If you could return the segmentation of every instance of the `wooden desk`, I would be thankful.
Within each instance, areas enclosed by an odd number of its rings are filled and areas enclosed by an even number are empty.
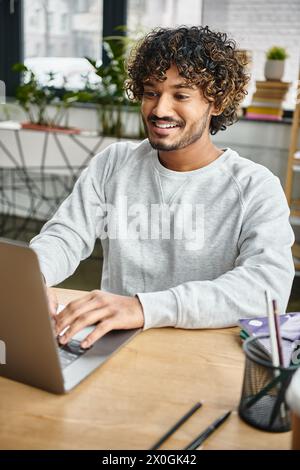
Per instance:
[[[0,377],[0,449],[147,449],[180,417],[197,401],[204,401],[204,406],[178,430],[164,445],[164,449],[181,449],[201,432],[209,423],[227,410],[237,408],[239,401],[242,383],[244,360],[236,328],[217,330],[181,330],[167,328],[146,331],[140,334],[68,395],[58,396]],[[204,443],[203,449],[290,449],[291,433],[272,434],[257,430],[242,422],[235,411],[229,420]],[[57,289],[60,303],[65,303],[83,294],[83,292]]]

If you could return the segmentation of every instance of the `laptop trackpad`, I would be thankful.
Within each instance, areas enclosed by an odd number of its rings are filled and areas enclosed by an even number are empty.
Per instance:
[[[83,329],[77,333],[72,337],[73,340],[77,340],[77,341],[81,342],[94,330],[96,326],[95,325],[93,326],[87,327]]]

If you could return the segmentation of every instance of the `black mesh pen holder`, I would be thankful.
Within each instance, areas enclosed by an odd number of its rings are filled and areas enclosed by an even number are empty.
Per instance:
[[[290,412],[285,400],[285,395],[293,374],[299,365],[291,365],[288,367],[274,367],[270,359],[270,354],[260,341],[269,339],[268,335],[251,337],[244,342],[243,348],[246,356],[243,384],[239,408],[239,416],[246,422],[251,425],[264,431],[277,432],[285,432],[291,430],[291,419]]]

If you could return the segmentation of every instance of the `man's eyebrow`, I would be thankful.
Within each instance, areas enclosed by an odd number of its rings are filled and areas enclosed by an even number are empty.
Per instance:
[[[172,86],[173,88],[180,89],[184,88],[189,89],[194,89],[195,91],[196,87],[194,84],[190,83],[191,84],[187,83],[183,82],[184,83],[179,83]]]
[[[181,89],[190,89],[195,90],[196,88],[196,86],[194,84],[186,82],[182,82],[182,83],[175,84],[171,86],[172,88]],[[158,84],[156,83],[151,81],[147,81],[142,84],[145,86],[154,87]]]

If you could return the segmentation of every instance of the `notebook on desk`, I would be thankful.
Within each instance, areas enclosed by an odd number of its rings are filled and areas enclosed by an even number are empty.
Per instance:
[[[56,393],[63,393],[69,391],[109,358],[113,354],[135,336],[141,330],[119,330],[110,332],[96,342],[89,350],[85,350],[80,347],[80,342],[90,331],[90,327],[81,331],[66,345],[60,346],[57,342],[48,310],[48,304],[45,287],[39,267],[38,259],[34,251],[24,244],[0,240],[0,281],[1,295],[0,318],[0,338],[6,346],[6,363],[0,365],[0,375],[12,379],[22,382]]]

